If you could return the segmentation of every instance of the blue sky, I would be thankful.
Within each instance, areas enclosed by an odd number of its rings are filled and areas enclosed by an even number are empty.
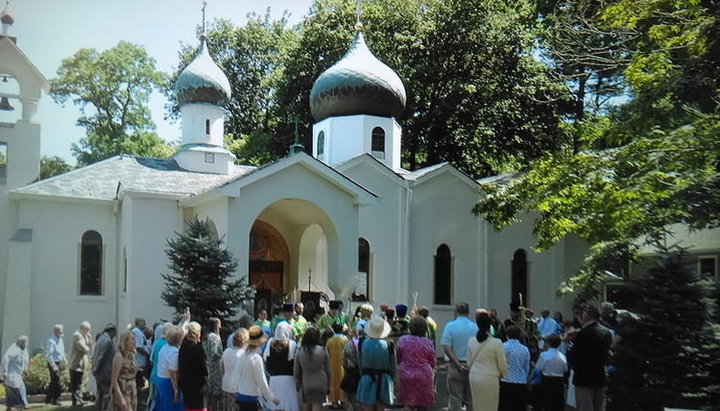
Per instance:
[[[81,48],[108,49],[123,39],[141,45],[156,59],[158,69],[167,72],[172,72],[178,65],[177,53],[181,43],[195,42],[195,26],[201,22],[201,0],[11,0],[11,9],[15,22],[9,34],[16,37],[18,46],[48,80],[53,78],[63,59],[72,55]],[[84,129],[74,126],[80,111],[69,102],[64,109],[48,96],[43,96],[38,112],[38,120],[42,125],[42,155],[58,155],[70,162],[75,163],[70,150],[71,144],[84,135]],[[261,0],[253,1],[231,0],[208,0],[207,19],[226,18],[239,25],[243,25],[249,12],[264,13],[268,7],[273,17],[280,17],[286,9],[293,25],[309,12],[312,0]],[[156,93],[150,101],[150,108],[159,134],[168,141],[178,140],[180,135],[179,121],[173,124],[163,120],[165,98]],[[18,115],[17,110],[11,113],[0,112],[0,121],[14,120]]]

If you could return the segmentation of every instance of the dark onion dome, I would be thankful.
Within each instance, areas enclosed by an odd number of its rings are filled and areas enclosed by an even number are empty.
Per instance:
[[[224,73],[213,60],[207,49],[205,39],[204,33],[201,37],[201,43],[199,52],[192,62],[181,72],[176,81],[175,88],[176,97],[179,105],[194,103],[203,103],[224,106],[228,103],[231,96],[231,89],[229,81]]]
[[[10,13],[10,1],[8,0],[6,3],[5,7],[1,13],[0,11],[0,23],[11,25],[14,23],[14,19]]]
[[[404,108],[406,100],[405,89],[399,76],[389,67],[375,57],[366,45],[362,32],[358,30],[349,50],[340,60],[321,74],[315,82],[310,94],[310,106],[313,117],[318,122],[330,117],[362,114],[386,117],[399,117]]]

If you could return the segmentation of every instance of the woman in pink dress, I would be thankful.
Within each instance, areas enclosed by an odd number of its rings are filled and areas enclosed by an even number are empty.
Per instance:
[[[404,405],[404,411],[415,409],[422,411],[435,405],[434,369],[436,364],[436,355],[432,341],[425,337],[427,330],[427,322],[422,316],[416,316],[411,321],[409,325],[410,334],[401,337],[398,342],[396,350],[399,367],[399,389],[397,402]]]

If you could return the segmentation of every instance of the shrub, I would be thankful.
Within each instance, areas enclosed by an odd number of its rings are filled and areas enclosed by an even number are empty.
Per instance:
[[[50,378],[47,364],[47,360],[42,353],[38,353],[31,358],[29,362],[28,373],[25,382],[28,394],[40,394],[45,392],[50,382]],[[66,367],[61,370],[61,384],[63,390],[67,390],[69,386],[69,373]]]

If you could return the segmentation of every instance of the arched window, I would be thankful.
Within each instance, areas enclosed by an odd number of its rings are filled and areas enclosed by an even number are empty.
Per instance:
[[[210,120],[208,119],[206,119],[205,124],[205,131],[206,135],[210,135]]]
[[[517,249],[514,254],[511,265],[511,297],[510,301],[514,303],[522,303],[522,305],[526,307],[528,306],[527,283],[527,265],[526,252],[522,249]]]
[[[355,301],[367,301],[369,294],[370,259],[370,246],[368,241],[363,238],[359,238],[358,245],[358,278],[355,285],[355,289],[352,295],[352,299]]]
[[[102,237],[98,232],[90,230],[84,233],[82,237],[80,261],[80,295],[102,295]]]
[[[385,132],[383,128],[379,127],[375,127],[372,131],[371,138],[371,150],[373,155],[378,158],[383,159],[385,158]]]
[[[434,304],[443,305],[451,305],[451,298],[452,274],[451,269],[452,257],[451,252],[448,246],[443,244],[437,248],[435,257],[434,258]]]
[[[317,138],[317,156],[320,156],[324,154],[325,139],[325,135],[324,131],[320,131]]]

